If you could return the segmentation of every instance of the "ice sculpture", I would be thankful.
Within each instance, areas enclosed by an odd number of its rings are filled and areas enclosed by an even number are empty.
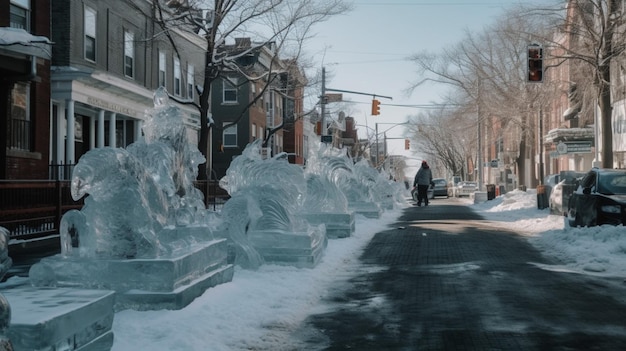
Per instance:
[[[81,157],[72,174],[71,196],[77,200],[88,194],[80,211],[70,211],[63,216],[61,226],[61,254],[44,259],[30,270],[31,284],[42,286],[54,285],[46,272],[54,272],[54,279],[61,285],[78,285],[83,287],[113,289],[122,295],[117,297],[119,308],[155,309],[160,308],[182,308],[207,288],[232,279],[233,267],[227,263],[227,244],[225,239],[215,237],[214,230],[220,223],[219,215],[205,209],[202,193],[194,187],[198,165],[205,161],[198,149],[188,142],[183,116],[179,109],[169,103],[167,92],[162,88],[154,93],[155,108],[147,114],[143,128],[144,138],[130,145],[126,149],[106,147],[91,150]]]
[[[5,227],[0,227],[0,278],[1,280],[8,271],[12,265],[12,259],[8,255],[8,250],[9,232]]]
[[[335,180],[337,187],[341,190],[348,200],[348,210],[369,218],[379,218],[382,214],[382,210],[379,205],[374,199],[372,194],[372,190],[369,183],[362,174],[364,170],[373,169],[365,159],[354,164],[351,159],[346,159],[345,164],[351,171],[344,177],[337,177]]]
[[[302,168],[288,162],[284,153],[269,159],[262,159],[261,154],[261,140],[257,140],[247,146],[241,155],[234,159],[220,183],[221,187],[228,191],[231,197],[226,203],[222,211],[225,226],[222,231],[237,251],[236,263],[247,268],[256,268],[264,262],[294,265],[304,267],[311,267],[317,264],[326,246],[327,242],[324,226],[313,227],[301,216],[307,185]]]
[[[378,204],[382,209],[389,210],[393,209],[406,195],[399,192],[401,184],[393,181],[388,172],[383,171],[379,172],[368,164],[364,159],[362,161],[355,164],[354,168],[355,174],[360,183],[369,190],[370,197],[373,202]]]
[[[111,330],[114,313],[114,291],[66,289],[40,289],[29,286],[22,278],[12,277],[2,284],[3,294],[0,294],[0,351],[23,350],[110,350],[113,343],[113,334]],[[0,226],[0,279],[11,265],[7,245],[8,231]]]
[[[329,238],[339,238],[351,236],[355,229],[355,219],[354,212],[348,210],[348,201],[345,195],[337,185],[339,179],[347,178],[352,176],[352,161],[338,149],[333,148],[324,143],[319,142],[311,145],[317,146],[316,150],[310,149],[305,175],[307,182],[307,191],[302,214],[312,225],[325,224],[326,228],[326,233]]]

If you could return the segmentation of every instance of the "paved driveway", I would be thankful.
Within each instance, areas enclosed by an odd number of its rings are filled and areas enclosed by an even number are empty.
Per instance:
[[[294,350],[567,350],[626,350],[626,285],[622,279],[613,280],[565,272],[555,269],[560,263],[544,256],[513,231],[488,226],[466,206],[453,199],[432,201],[430,207],[414,207],[407,209],[393,228],[375,235],[360,258],[362,265],[361,273],[324,297],[330,308],[325,312],[309,316],[293,335]]]

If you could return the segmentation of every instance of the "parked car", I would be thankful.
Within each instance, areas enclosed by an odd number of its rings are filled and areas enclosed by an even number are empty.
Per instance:
[[[579,181],[577,189],[572,194],[569,199],[567,212],[568,222],[570,226],[592,226],[606,224],[617,225],[622,224],[626,224],[626,170],[622,169],[609,169],[593,168]]]
[[[445,178],[433,178],[433,180],[434,186],[432,187],[433,191],[431,196],[429,193],[429,195],[431,199],[438,196],[443,196],[448,197],[448,184]]]
[[[549,205],[550,213],[555,214],[566,214],[566,210],[563,202],[563,188],[565,181],[565,179],[553,186],[550,192],[549,197]]]
[[[457,186],[456,192],[456,196],[460,197],[464,196],[468,196],[468,197],[475,192],[476,192],[478,187],[476,182],[465,181],[461,181]]]
[[[561,181],[552,186],[548,196],[548,206],[550,209],[550,213],[562,216],[567,216],[567,204],[569,203],[569,199],[578,186],[577,182],[587,173],[585,173],[570,171],[562,171],[559,178]],[[546,183],[546,192],[548,187],[551,183]]]
[[[544,176],[543,184],[545,187],[546,195],[549,200],[551,196],[552,191],[562,179],[560,178],[560,174],[552,174],[545,177]]]

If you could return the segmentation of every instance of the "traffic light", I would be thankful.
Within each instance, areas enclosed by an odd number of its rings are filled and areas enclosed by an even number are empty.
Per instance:
[[[409,150],[410,148],[410,141],[409,139],[405,139],[405,150]]]
[[[527,78],[528,82],[543,82],[543,50],[541,46],[536,44],[532,44],[528,46],[528,74]]]
[[[374,115],[380,115],[380,101],[376,99],[373,99],[372,102],[372,107],[371,114]]]

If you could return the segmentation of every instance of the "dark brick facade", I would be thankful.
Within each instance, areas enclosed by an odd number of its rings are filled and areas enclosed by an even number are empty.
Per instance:
[[[0,139],[0,179],[48,179],[49,147],[49,140],[50,130],[49,126],[50,108],[50,61],[37,58],[36,77],[30,77],[30,59],[26,57],[22,58],[10,58],[0,53],[0,101],[0,129],[4,135]],[[16,82],[30,82],[30,95],[29,99],[30,125],[29,135],[30,141],[30,150],[17,150],[9,149],[6,134],[10,119],[10,111],[7,101]],[[30,31],[33,35],[44,36],[50,39],[50,0],[37,0],[35,7],[34,0],[30,10]],[[0,27],[9,27],[9,0],[0,0]],[[28,67],[28,72],[24,71],[24,67]]]

